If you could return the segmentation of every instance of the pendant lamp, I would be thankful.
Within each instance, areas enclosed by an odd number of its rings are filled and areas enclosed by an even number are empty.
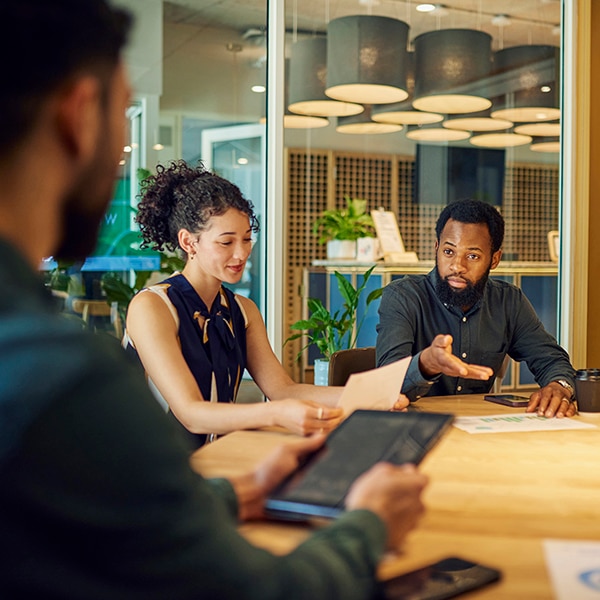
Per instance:
[[[467,131],[455,130],[442,127],[436,124],[430,125],[409,125],[407,130],[406,137],[412,140],[422,142],[439,142],[458,141],[468,139],[471,134]]]
[[[367,15],[353,15],[330,20],[327,29],[327,85],[325,91],[326,95],[337,100],[368,104],[380,104],[404,101],[408,96],[406,89],[406,50],[409,26],[405,23],[395,18]]]
[[[288,108],[291,113],[316,116],[345,116],[357,114],[363,111],[363,107],[359,104],[339,101],[332,99],[325,94],[325,88],[327,69],[327,41],[325,37],[316,37],[297,41],[292,45],[289,61],[289,103]]]
[[[396,103],[373,105],[372,110],[372,118],[375,122],[408,125],[414,125],[442,122],[443,118],[442,114],[419,111],[412,108],[412,102],[414,94],[415,77],[414,70],[414,52],[409,51],[406,55],[407,57],[407,91],[409,95],[405,101]]]
[[[550,136],[544,137],[534,138],[530,146],[530,150],[535,152],[552,153],[556,153],[560,152],[560,138],[556,136]]]
[[[455,129],[466,130],[476,132],[484,132],[504,130],[512,127],[513,123],[505,119],[500,119],[492,118],[489,109],[488,110],[460,115],[451,115],[444,121],[443,126],[450,129]]]
[[[464,29],[448,29],[427,32],[416,37],[414,41],[415,53],[415,98],[412,106],[419,110],[448,114],[470,113],[487,109],[493,104],[485,95],[486,91],[477,87],[477,81],[489,75],[492,63],[491,36],[483,31]]]
[[[398,124],[375,122],[372,118],[372,108],[369,104],[361,114],[344,117],[339,117],[336,129],[337,133],[356,134],[373,134],[394,133],[402,130],[403,126]]]
[[[506,48],[495,53],[493,74],[513,73],[511,80],[511,90],[499,100],[494,102],[492,110],[492,116],[506,119],[516,122],[530,122],[556,120],[560,117],[559,98],[559,47],[544,45],[531,45]]]
[[[541,122],[537,123],[530,123],[519,125],[514,129],[515,132],[533,136],[558,137],[561,132],[561,127],[560,123],[554,122]]]
[[[505,132],[501,133],[495,132],[472,136],[469,141],[473,145],[478,147],[497,148],[503,148],[520,146],[528,144],[532,141],[532,137],[527,135],[519,134],[511,132]]]
[[[320,128],[328,126],[330,121],[326,118],[315,116],[301,115],[290,113],[287,107],[287,103],[289,91],[289,59],[285,59],[285,76],[284,97],[285,107],[283,119],[284,128],[289,129],[309,129]],[[264,116],[258,121],[262,123],[267,123],[267,118]]]

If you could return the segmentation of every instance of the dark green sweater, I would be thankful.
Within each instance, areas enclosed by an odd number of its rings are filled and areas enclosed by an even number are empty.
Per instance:
[[[375,592],[374,572],[384,547],[385,531],[380,519],[368,511],[353,511],[317,533],[287,556],[275,556],[251,545],[237,533],[237,503],[231,486],[224,480],[204,480],[189,468],[187,447],[148,390],[140,369],[128,362],[117,341],[107,336],[90,334],[57,313],[38,276],[10,246],[0,240],[0,274],[4,290],[0,298],[0,590],[1,598],[170,599],[188,598],[335,599],[371,598]]]

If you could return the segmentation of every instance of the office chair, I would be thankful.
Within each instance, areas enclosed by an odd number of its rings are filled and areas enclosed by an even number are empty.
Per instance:
[[[501,366],[496,375],[492,388],[492,392],[497,394],[502,392],[502,383],[508,369],[510,362],[510,356],[506,355]]]
[[[376,364],[375,346],[370,347],[358,348],[337,351],[331,355],[329,363],[328,385],[333,386],[343,386],[346,382],[351,374],[361,372],[375,368]]]

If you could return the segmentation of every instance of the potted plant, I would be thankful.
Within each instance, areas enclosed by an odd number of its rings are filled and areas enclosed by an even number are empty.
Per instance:
[[[318,240],[320,244],[327,243],[327,259],[356,259],[356,242],[359,238],[375,236],[373,219],[367,211],[367,203],[365,199],[345,197],[346,205],[343,209],[330,209],[323,211],[314,223],[312,229],[313,233],[320,236]]]
[[[336,271],[334,273],[343,302],[342,306],[333,312],[326,308],[320,300],[315,298],[309,298],[307,302],[310,315],[308,319],[299,320],[291,325],[290,329],[297,331],[287,339],[285,343],[304,337],[306,341],[297,355],[298,360],[303,351],[311,345],[316,345],[323,358],[315,360],[315,384],[327,385],[328,362],[331,355],[338,350],[355,348],[365,315],[357,322],[357,311],[360,299],[375,266],[373,266],[365,272],[362,283],[357,289],[342,275]],[[366,299],[365,308],[382,295],[383,287],[370,291]]]

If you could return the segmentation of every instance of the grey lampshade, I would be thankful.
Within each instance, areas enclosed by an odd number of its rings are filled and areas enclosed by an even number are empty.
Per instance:
[[[530,150],[537,152],[552,153],[556,153],[560,152],[560,138],[557,136],[543,136],[545,137],[534,138],[531,143]]]
[[[495,100],[492,109],[492,117],[505,118],[514,122],[530,122],[555,120],[560,117],[559,92],[559,47],[547,45],[512,46],[496,52],[494,58],[494,75],[504,75],[510,88],[508,92],[498,100]]]
[[[359,114],[345,117],[338,117],[336,130],[338,133],[355,134],[380,134],[397,132],[402,130],[403,126],[399,124],[386,123],[376,122],[372,120],[372,109],[371,105],[366,105],[364,112]]]
[[[538,122],[536,123],[528,123],[516,126],[514,130],[517,133],[521,133],[527,135],[535,136],[556,137],[560,136],[561,130],[561,125],[557,122]]]
[[[483,31],[464,29],[446,29],[427,32],[416,37],[414,41],[415,55],[415,88],[413,106],[419,110],[449,114],[469,113],[484,110],[491,106],[491,101],[486,97],[487,91],[481,88],[479,81],[490,74],[492,61],[491,36]]]
[[[525,135],[512,132],[495,132],[491,133],[486,133],[472,136],[469,141],[473,145],[478,147],[497,148],[503,148],[520,146],[528,144],[532,141],[532,137]]]
[[[415,125],[442,122],[443,116],[439,114],[415,110],[411,110],[411,103],[394,103],[387,105],[378,105],[373,107],[372,119],[376,122],[409,125]]]
[[[454,129],[450,129],[443,127],[438,124],[425,124],[423,125],[409,125],[407,130],[406,137],[414,141],[430,143],[433,142],[441,142],[458,141],[468,139],[471,134],[467,131],[463,131]]]
[[[440,114],[421,111],[412,109],[412,102],[414,94],[415,75],[414,70],[414,52],[409,51],[407,54],[407,87],[408,97],[405,101],[385,104],[373,105],[372,110],[372,119],[377,122],[384,123],[411,125],[434,123],[442,121],[444,117]]]
[[[287,108],[290,112],[302,115],[323,116],[340,116],[357,114],[363,111],[363,107],[359,104],[339,101],[332,99],[325,94],[325,89],[327,69],[327,41],[325,37],[317,37],[297,41],[291,48],[289,62],[289,91]]]
[[[388,17],[367,15],[353,15],[330,20],[327,29],[327,76],[325,93],[330,97],[338,100],[368,104],[378,104],[404,101],[408,96],[406,85],[406,57],[409,26],[401,20]]]
[[[444,121],[443,126],[450,129],[466,130],[476,132],[481,132],[505,130],[512,127],[513,123],[505,119],[500,119],[492,118],[489,109],[472,113],[456,115],[451,115]]]
[[[291,113],[287,108],[289,93],[289,74],[290,70],[289,59],[285,59],[285,76],[284,99],[285,104],[284,117],[284,128],[289,129],[312,129],[325,127],[329,125],[329,120],[323,117],[308,115],[302,115]],[[266,117],[263,121],[266,122]]]

